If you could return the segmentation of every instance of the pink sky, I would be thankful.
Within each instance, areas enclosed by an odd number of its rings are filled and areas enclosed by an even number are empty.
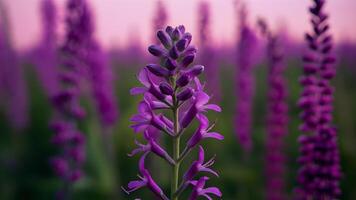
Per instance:
[[[126,45],[131,35],[138,35],[144,45],[148,44],[152,32],[151,25],[152,17],[156,0],[88,0],[91,4],[96,16],[96,34],[99,39],[105,46],[120,45]],[[288,25],[289,31],[294,38],[299,39],[303,36],[303,32],[309,28],[308,20],[309,18],[306,8],[311,2],[311,0],[245,0],[248,4],[251,14],[250,21],[254,22],[258,15],[267,18],[275,29],[282,24]],[[39,35],[40,31],[40,24],[38,11],[38,7],[40,0],[3,0],[9,9],[15,44],[18,48],[29,47],[35,42]],[[356,18],[356,0],[328,0],[327,9],[331,16],[332,31],[335,33],[337,40],[346,39],[350,39],[356,42],[356,26],[354,25]],[[219,44],[234,41],[236,18],[234,15],[233,0],[208,0],[211,4],[211,11],[213,16],[212,21],[214,41]],[[197,4],[201,0],[164,0],[169,14],[169,23],[173,25],[184,24],[190,32],[195,33],[196,29]],[[65,0],[55,0],[59,7],[61,20],[63,20],[63,7]]]

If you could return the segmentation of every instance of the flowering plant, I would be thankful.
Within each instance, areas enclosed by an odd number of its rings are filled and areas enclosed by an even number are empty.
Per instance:
[[[211,199],[210,195],[223,196],[218,188],[214,187],[205,188],[205,183],[209,179],[206,175],[194,181],[199,172],[205,172],[217,176],[219,175],[210,168],[214,163],[214,158],[204,163],[205,158],[203,146],[198,145],[200,141],[206,138],[210,138],[221,140],[224,138],[221,134],[211,131],[215,124],[209,126],[209,120],[204,114],[209,110],[220,112],[221,108],[217,105],[208,103],[210,98],[204,91],[204,87],[197,78],[204,70],[204,66],[200,65],[189,67],[196,55],[197,49],[190,45],[192,39],[192,35],[185,31],[185,27],[181,25],[175,28],[169,26],[164,30],[158,30],[157,37],[163,46],[153,45],[149,46],[148,51],[154,56],[159,58],[159,64],[149,64],[139,73],[138,78],[144,87],[136,87],[131,90],[131,95],[143,94],[143,99],[139,104],[138,109],[138,113],[131,118],[133,125],[131,126],[136,133],[143,133],[145,139],[147,143],[143,144],[136,142],[138,146],[130,155],[134,155],[141,152],[143,153],[139,163],[140,180],[132,181],[128,184],[128,189],[124,189],[128,194],[140,188],[145,187],[149,189],[159,198],[165,200],[177,200],[181,194],[187,187],[192,186],[193,190],[189,198],[190,200],[194,200],[201,196]],[[148,154],[154,154],[162,158],[172,167],[171,182],[170,199],[155,181],[148,170],[145,166],[145,160]],[[198,146],[199,150],[198,159],[192,163],[188,170],[187,170],[180,179],[180,165],[193,148]],[[173,155],[172,156],[160,145],[156,135],[157,131],[163,133],[172,139],[173,145]],[[200,123],[197,129],[187,141],[183,150],[181,152],[181,140],[186,130],[195,118]],[[164,114],[164,109],[172,113],[172,120]]]

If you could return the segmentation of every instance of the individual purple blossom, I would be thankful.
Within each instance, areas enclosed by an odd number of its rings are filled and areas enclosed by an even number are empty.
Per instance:
[[[11,27],[9,19],[8,11],[6,5],[2,2],[0,2],[0,64],[1,62],[0,71],[0,87],[1,92],[0,96],[2,103],[11,126],[17,131],[21,131],[27,127],[28,121],[28,95],[26,85],[26,79],[25,79],[23,66],[20,64],[18,55],[12,44],[11,31]]]
[[[150,152],[154,153],[158,156],[162,158],[167,160],[167,162],[174,165],[175,163],[175,162],[170,156],[157,142],[154,136],[151,135],[153,134],[149,132],[151,131],[150,129],[146,129],[144,132],[144,136],[148,143],[146,145],[142,144],[137,141],[135,141],[135,142],[138,147],[138,148],[133,150],[132,153],[129,154],[129,156],[132,156],[140,152]]]
[[[207,138],[211,138],[219,140],[223,140],[224,138],[225,137],[216,132],[208,132],[214,127],[209,126],[209,122],[207,117],[203,115],[198,115],[197,117],[200,124],[198,128],[190,139],[188,140],[187,145],[188,148],[192,148],[196,145],[202,140]]]
[[[246,5],[242,5],[239,11],[240,23],[240,39],[238,45],[238,54],[236,76],[236,91],[237,99],[236,108],[235,127],[238,140],[244,150],[247,152],[251,151],[252,147],[252,141],[251,137],[252,133],[252,111],[253,101],[255,86],[255,80],[253,72],[256,57],[255,57],[257,45],[257,39],[255,34],[252,30],[247,23],[247,10],[245,6]]]
[[[304,133],[299,137],[300,149],[300,156],[298,161],[301,166],[299,170],[297,180],[299,185],[296,189],[296,199],[339,199],[341,192],[340,185],[341,171],[339,151],[337,143],[337,130],[332,123],[333,99],[334,90],[330,82],[336,73],[335,64],[335,58],[332,54],[333,45],[332,40],[332,36],[328,33],[330,28],[328,21],[328,15],[323,11],[326,0],[313,0],[313,6],[308,10],[312,16],[311,20],[313,31],[306,34],[305,38],[309,48],[309,52],[303,57],[304,63],[303,74],[300,80],[303,90],[300,98],[298,104],[303,111],[300,116],[303,122],[299,129]]]
[[[163,192],[163,191],[153,179],[151,175],[147,169],[145,167],[145,161],[146,157],[148,154],[148,152],[147,152],[143,154],[143,155],[140,159],[139,164],[139,168],[140,174],[143,176],[139,176],[140,180],[133,181],[129,182],[128,187],[129,190],[127,190],[124,188],[123,188],[126,193],[130,194],[130,193],[143,187],[146,187],[152,191],[157,197],[162,199],[163,200],[168,200],[168,198]]]
[[[267,115],[267,127],[265,163],[266,183],[266,199],[271,200],[281,200],[286,199],[285,188],[285,180],[286,158],[284,151],[285,145],[284,141],[288,131],[288,105],[286,101],[287,93],[286,81],[283,74],[286,66],[283,63],[284,57],[283,53],[282,42],[279,36],[272,33],[264,20],[260,19],[258,23],[261,29],[263,35],[267,41],[267,55],[269,63],[268,66],[268,76],[267,78],[268,82]]]
[[[41,3],[41,8],[42,30],[42,37],[39,45],[35,55],[35,63],[36,67],[43,86],[48,96],[50,97],[57,93],[59,88],[59,82],[57,78],[58,67],[57,44],[57,33],[56,35],[57,27],[57,22],[58,18],[57,15],[57,11],[55,3],[51,0],[43,0]]]
[[[218,176],[217,172],[216,172],[208,167],[213,165],[215,161],[214,158],[211,159],[205,163],[204,164],[205,153],[204,155],[204,150],[202,146],[199,146],[198,160],[194,161],[183,177],[184,181],[191,181],[198,173],[199,172],[207,172],[216,176]]]
[[[193,100],[192,103],[191,107],[189,108],[182,118],[182,119],[180,122],[181,127],[185,128],[189,126],[193,119],[198,116],[204,112],[205,112],[208,110],[212,110],[217,112],[221,112],[221,108],[218,105],[214,104],[208,104],[210,97],[204,92],[200,91],[196,91],[196,92],[192,99]]]
[[[202,50],[200,60],[203,65],[206,66],[206,76],[208,77],[207,82],[207,87],[208,91],[212,93],[215,101],[219,101],[221,97],[219,73],[219,66],[217,62],[216,53],[214,49],[212,40],[210,27],[211,23],[211,11],[209,2],[203,0],[199,3],[198,12],[198,29],[200,46]]]
[[[190,181],[190,185],[191,183],[194,187],[192,193],[189,198],[189,200],[196,200],[200,197],[198,196],[203,196],[208,199],[211,200],[212,200],[212,196],[211,198],[210,195],[214,195],[218,197],[222,197],[222,194],[220,190],[216,187],[212,187],[204,188],[206,182],[209,178],[205,176],[200,178],[196,181]]]
[[[133,125],[131,126],[136,133],[143,133],[146,144],[136,143],[139,147],[133,150],[130,156],[143,152],[144,153],[139,166],[140,172],[142,176],[139,181],[134,181],[129,183],[127,192],[129,193],[143,187],[147,187],[160,199],[167,200],[168,198],[162,190],[158,186],[142,163],[147,154],[152,153],[164,159],[172,167],[171,182],[170,200],[177,200],[181,194],[189,185],[193,185],[193,193],[191,199],[195,199],[199,196],[206,196],[211,193],[221,197],[221,192],[217,189],[203,189],[206,179],[202,179],[198,185],[192,179],[201,172],[207,172],[217,176],[217,173],[210,168],[214,162],[214,158],[204,163],[204,152],[203,147],[199,146],[199,153],[198,160],[195,161],[181,179],[179,177],[180,164],[184,161],[186,157],[203,139],[210,138],[222,140],[223,136],[221,134],[211,131],[214,125],[209,126],[209,122],[205,114],[208,110],[221,112],[221,108],[217,105],[213,104],[209,104],[210,96],[204,92],[204,87],[200,82],[198,77],[204,70],[204,66],[200,65],[191,65],[196,57],[197,50],[191,45],[192,35],[185,31],[185,26],[172,27],[168,26],[165,30],[158,30],[157,37],[162,45],[153,45],[149,46],[148,51],[154,56],[159,58],[159,64],[151,63],[139,72],[138,79],[144,87],[135,87],[129,92],[133,95],[143,94],[143,99],[138,106],[138,113],[131,118]],[[195,118],[199,121],[200,125],[185,143],[184,151],[180,151],[180,142],[186,130]],[[172,151],[174,155],[169,155],[167,150],[159,144],[158,136],[159,138],[162,132],[172,139],[173,147]],[[165,117],[168,111],[172,112],[172,118]]]
[[[80,83],[85,75],[86,68],[88,49],[91,40],[93,29],[90,12],[87,4],[85,0],[68,0],[66,6],[66,37],[61,48],[61,71],[59,74],[59,79],[61,86],[56,95],[53,96],[52,103],[55,109],[55,115],[51,127],[55,134],[52,138],[52,142],[62,150],[60,154],[52,159],[51,163],[55,171],[62,168],[65,164],[63,162],[67,162],[67,172],[58,174],[65,184],[65,187],[58,191],[57,198],[70,198],[69,190],[74,183],[80,180],[83,176],[82,168],[85,161],[85,135],[78,130],[77,125],[81,119],[85,117],[85,111],[80,104],[81,87]],[[59,157],[62,162],[57,162]]]

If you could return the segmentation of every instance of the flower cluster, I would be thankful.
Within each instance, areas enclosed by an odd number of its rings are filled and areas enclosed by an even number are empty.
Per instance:
[[[240,39],[238,47],[238,55],[236,75],[237,79],[236,86],[237,84],[236,92],[237,96],[236,115],[235,121],[236,131],[237,137],[243,149],[247,152],[252,149],[251,129],[252,123],[252,111],[253,101],[255,86],[255,81],[253,73],[254,63],[255,65],[255,59],[257,40],[256,36],[252,29],[248,26],[246,21],[247,15],[246,7],[241,5],[241,10],[239,11],[240,19]]]
[[[298,175],[298,180],[299,186],[296,190],[299,199],[337,199],[341,192],[339,185],[341,174],[340,160],[337,142],[337,129],[332,125],[333,97],[334,90],[329,81],[335,76],[335,58],[331,55],[332,47],[332,36],[328,33],[329,25],[327,21],[328,17],[323,10],[325,4],[325,0],[313,0],[314,5],[310,9],[313,32],[306,34],[306,40],[309,46],[309,53],[304,56],[304,73],[300,80],[303,90],[298,104],[303,110],[301,117],[303,123],[300,128],[305,133],[299,138],[300,146],[300,156],[298,161],[301,165]]]
[[[267,38],[267,54],[269,62],[268,71],[268,77],[267,77],[269,89],[268,88],[267,111],[267,126],[266,149],[265,161],[266,163],[265,169],[266,177],[266,199],[271,200],[282,200],[287,198],[284,192],[285,184],[284,178],[285,179],[286,157],[284,153],[284,149],[285,145],[284,141],[285,137],[288,132],[288,106],[286,102],[287,93],[286,82],[283,73],[285,69],[283,62],[284,56],[282,52],[283,50],[280,37],[272,34],[264,20],[260,20],[259,23],[262,33]]]
[[[51,159],[51,163],[54,170],[57,175],[62,178],[65,184],[63,191],[58,191],[59,198],[65,198],[68,192],[69,185],[79,180],[82,176],[82,166],[85,160],[85,136],[78,130],[77,123],[85,117],[85,111],[80,105],[80,95],[81,91],[80,82],[84,75],[83,75],[86,52],[86,48],[91,37],[92,29],[90,14],[85,0],[69,0],[67,4],[67,13],[66,22],[67,26],[66,39],[61,49],[61,54],[62,69],[59,75],[61,86],[60,91],[52,99],[52,103],[56,110],[54,119],[51,125],[51,127],[55,133],[52,139],[52,143],[59,147],[61,151],[59,155]]]
[[[194,180],[199,172],[205,172],[217,176],[218,174],[210,168],[214,162],[214,157],[205,163],[204,148],[198,145],[204,138],[210,138],[222,140],[223,136],[218,133],[210,131],[214,125],[209,125],[209,119],[203,114],[209,110],[221,112],[220,107],[214,104],[208,104],[210,98],[203,90],[204,88],[197,77],[204,71],[204,67],[200,65],[189,67],[194,60],[197,50],[191,45],[192,35],[185,31],[185,26],[179,26],[175,28],[169,26],[164,30],[158,30],[157,37],[163,46],[157,45],[149,46],[148,51],[154,56],[159,58],[159,64],[149,64],[139,73],[138,78],[144,87],[136,87],[131,90],[131,94],[135,95],[140,94],[144,94],[144,99],[139,104],[138,109],[139,113],[133,116],[131,119],[133,123],[132,127],[136,133],[143,133],[147,144],[142,144],[137,142],[138,147],[129,155],[133,155],[143,151],[139,166],[140,176],[140,180],[129,182],[126,192],[129,193],[142,187],[146,187],[152,191],[159,199],[168,200],[166,199],[177,200],[180,195],[187,187],[192,186],[193,190],[189,200],[196,200],[200,195],[209,198],[211,194],[221,197],[221,193],[218,188],[214,187],[205,188],[205,182],[209,179],[205,176]],[[153,179],[149,171],[144,165],[146,156],[151,153],[158,156],[165,160],[172,167],[171,188],[170,199]],[[197,160],[193,162],[187,171],[179,178],[180,164],[193,148],[199,146],[199,155]],[[172,138],[173,144],[173,155],[171,156],[159,143],[154,135],[158,131]],[[184,150],[180,151],[180,141],[185,131],[195,118],[199,121],[199,127],[187,140]],[[172,119],[165,116],[164,110],[172,111]]]

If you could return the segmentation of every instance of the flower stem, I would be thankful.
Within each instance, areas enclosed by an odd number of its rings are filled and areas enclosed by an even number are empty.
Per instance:
[[[176,194],[175,196],[177,189],[178,191],[179,174],[179,170],[180,164],[181,163],[177,162],[173,165],[173,168],[171,182],[171,200],[178,200],[178,196]],[[174,133],[176,136],[179,132],[179,108],[176,101],[175,94],[173,97],[174,108],[173,109],[174,129]],[[176,137],[173,137],[173,158],[176,162],[180,156],[180,136]]]
[[[178,190],[179,172],[180,163],[177,162],[173,167],[172,177],[171,194],[171,200],[178,200],[178,196],[175,195],[176,191]],[[178,137],[179,138],[174,138],[173,145],[173,156],[174,160],[177,160],[179,156],[179,150],[180,142],[180,138]]]

